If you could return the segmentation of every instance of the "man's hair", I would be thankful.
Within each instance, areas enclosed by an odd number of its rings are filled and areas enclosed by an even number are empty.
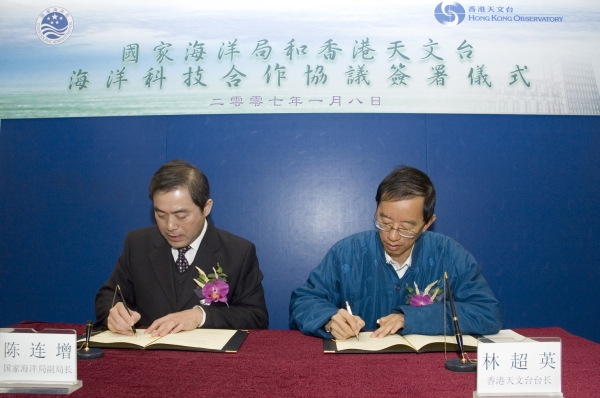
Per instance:
[[[170,192],[180,188],[187,188],[194,203],[202,210],[203,210],[210,197],[210,190],[208,180],[202,171],[193,165],[180,159],[176,159],[163,164],[154,174],[151,180],[148,192],[152,201],[156,192]]]
[[[418,169],[411,167],[402,165],[397,167],[387,176],[383,180],[379,185],[377,191],[376,198],[377,206],[382,201],[396,201],[418,197],[424,197],[423,218],[426,223],[430,220],[434,213],[434,209],[436,200],[436,191],[431,181],[427,175]]]

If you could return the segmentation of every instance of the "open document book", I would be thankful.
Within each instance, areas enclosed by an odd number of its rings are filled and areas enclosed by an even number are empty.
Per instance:
[[[454,335],[447,336],[407,335],[402,336],[397,334],[389,335],[383,338],[370,338],[371,332],[361,332],[358,337],[352,337],[343,341],[338,341],[330,339],[324,339],[324,353],[386,353],[409,352],[437,352],[446,350],[451,351],[458,350],[458,346]],[[484,337],[493,341],[505,341],[508,339],[512,341],[522,341],[525,337],[511,330],[502,330],[497,334],[493,335],[477,336],[463,335],[463,345],[465,351],[477,351],[478,338]]]
[[[197,329],[189,331],[183,331],[173,334],[169,334],[163,337],[153,337],[148,334],[144,334],[145,329],[137,329],[137,334],[133,337],[107,331],[94,335],[90,339],[90,347],[109,348],[151,349],[205,351],[234,353],[237,352],[247,335],[248,331],[219,329]],[[78,344],[84,342],[85,338],[78,340]]]

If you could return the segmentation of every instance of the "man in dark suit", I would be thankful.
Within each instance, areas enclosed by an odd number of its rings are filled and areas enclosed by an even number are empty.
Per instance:
[[[206,176],[194,166],[181,160],[175,160],[162,165],[152,178],[149,189],[149,195],[153,203],[156,225],[132,231],[126,237],[123,251],[110,278],[105,282],[96,295],[95,306],[97,325],[106,326],[111,331],[129,335],[133,334],[131,327],[137,324],[148,327],[145,332],[158,336],[198,328],[268,328],[268,316],[261,282],[263,277],[258,264],[255,247],[251,242],[215,227],[208,222],[207,218],[211,211],[213,202],[209,196],[209,185]],[[199,288],[193,280],[199,276],[198,267],[207,275],[215,273],[220,265],[228,286],[215,282],[209,286],[211,291],[206,290],[202,300],[194,291]],[[119,299],[115,300],[115,288],[119,285],[131,315]]]

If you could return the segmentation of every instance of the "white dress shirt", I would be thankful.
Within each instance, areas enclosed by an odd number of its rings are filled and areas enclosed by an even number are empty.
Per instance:
[[[189,264],[192,264],[198,251],[198,249],[206,232],[207,228],[207,221],[205,220],[204,226],[200,235],[188,246],[192,247],[184,254]],[[198,305],[193,308],[200,308],[203,314],[202,322],[198,326],[198,328],[203,326],[206,320],[206,313],[200,305]],[[172,254],[175,261],[177,261],[179,255],[179,251],[175,248],[171,248]]]
[[[402,266],[397,262],[391,258],[387,252],[385,252],[385,257],[388,264],[392,265],[400,279],[403,277],[407,270],[412,264],[412,252],[414,248],[414,244],[409,255],[409,256]]]

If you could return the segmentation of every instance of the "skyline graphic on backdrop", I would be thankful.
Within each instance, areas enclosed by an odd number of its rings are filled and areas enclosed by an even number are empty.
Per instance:
[[[216,113],[291,113],[352,112],[588,114],[600,114],[597,73],[600,65],[600,56],[590,50],[600,43],[600,7],[579,1],[566,4],[553,1],[513,2],[504,6],[449,2],[397,2],[377,0],[368,4],[353,1],[351,8],[309,1],[305,4],[282,5],[270,0],[259,1],[252,6],[242,3],[203,5],[187,3],[184,11],[158,2],[131,1],[126,4],[111,1],[105,5],[64,3],[61,7],[49,7],[39,0],[27,5],[8,3],[0,4],[0,49],[7,57],[0,67],[0,118]]]

